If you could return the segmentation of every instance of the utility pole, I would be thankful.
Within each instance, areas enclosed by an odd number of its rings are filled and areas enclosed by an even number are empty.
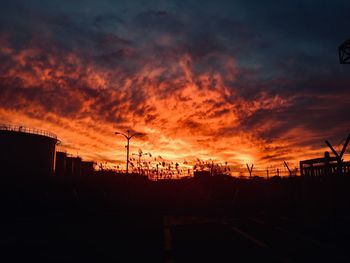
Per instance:
[[[139,133],[130,134],[130,130],[127,130],[127,134],[126,134],[119,132],[115,132],[115,134],[123,135],[127,140],[127,145],[125,146],[127,151],[126,164],[126,174],[128,175],[129,158],[129,147],[131,138],[138,135],[142,135],[143,134]]]

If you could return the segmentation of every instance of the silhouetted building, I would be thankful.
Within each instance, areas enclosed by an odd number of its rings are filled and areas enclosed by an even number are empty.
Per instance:
[[[26,128],[22,126],[0,125],[0,158],[1,174],[11,176],[15,175],[30,176],[48,176],[53,175],[54,171],[55,147],[56,147],[57,139],[56,135],[45,131]]]
[[[344,162],[340,160],[336,157],[330,157],[329,153],[325,151],[325,154],[323,158],[318,158],[300,161],[300,175],[303,176],[313,176],[336,175],[346,175],[344,174],[350,175],[350,162]]]
[[[81,158],[79,157],[67,157],[66,160],[66,175],[69,176],[81,176],[81,168],[82,170],[81,162]]]
[[[350,141],[350,133],[348,136],[343,146],[341,151],[338,153],[334,148],[328,140],[324,141],[331,150],[335,157],[330,157],[329,151],[324,153],[324,158],[319,158],[301,161],[300,162],[300,172],[301,176],[312,176],[335,175],[350,175],[350,162],[343,162],[343,156],[346,151],[347,146]]]
[[[58,176],[64,176],[66,175],[67,161],[67,154],[64,152],[56,152],[55,172],[55,175]]]
[[[94,175],[94,162],[90,161],[82,161],[81,163],[81,167],[82,175],[85,176],[90,176]]]
[[[80,176],[82,175],[86,176],[90,176],[94,175],[95,170],[94,169],[94,165],[95,163],[91,161],[82,161],[80,157],[73,157],[67,156],[67,153],[63,152],[56,152],[56,156],[55,173],[56,176]]]

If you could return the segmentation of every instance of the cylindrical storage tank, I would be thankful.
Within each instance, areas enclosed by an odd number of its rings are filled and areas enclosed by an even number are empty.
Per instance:
[[[55,175],[58,176],[65,176],[67,172],[67,154],[64,152],[56,152],[55,172]]]
[[[80,176],[81,174],[81,158],[79,157],[67,157],[66,160],[66,175],[69,176]]]
[[[4,125],[0,125],[0,158],[1,174],[9,176],[17,175],[22,176],[32,176],[36,177],[49,176],[53,175],[54,171],[55,151],[57,140],[56,135],[42,130],[30,129],[20,126]]]

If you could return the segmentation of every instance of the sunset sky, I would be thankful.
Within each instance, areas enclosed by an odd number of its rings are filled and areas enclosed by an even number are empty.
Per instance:
[[[137,153],[139,148],[156,156],[180,162],[211,159],[237,167],[252,163],[258,167],[277,166],[286,161],[294,165],[304,158],[321,157],[326,149],[325,139],[331,140],[337,150],[350,131],[350,65],[339,65],[337,47],[350,36],[349,23],[350,1],[245,1],[92,1],[45,1],[1,0],[0,19],[0,122],[48,130],[58,135],[61,142],[60,149],[98,162],[121,163],[125,161],[125,139],[113,132],[131,130],[146,134],[131,140],[131,153]]]

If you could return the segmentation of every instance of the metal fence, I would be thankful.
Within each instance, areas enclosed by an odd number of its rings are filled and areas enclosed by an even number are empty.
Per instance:
[[[261,167],[254,167],[251,174],[252,177],[257,177],[268,178],[276,176],[287,177],[291,175],[294,176],[299,176],[300,174],[299,169],[294,167],[290,167],[291,169],[291,174],[286,167],[281,165],[281,166],[272,167],[266,168],[265,169]],[[250,176],[249,171],[246,169],[242,168],[241,170],[237,171],[234,170],[232,173],[235,176],[239,176],[249,178]]]
[[[57,136],[53,133],[43,130],[38,129],[28,128],[27,127],[14,125],[0,124],[0,130],[10,131],[27,133],[31,134],[40,135],[52,138],[57,140]]]

